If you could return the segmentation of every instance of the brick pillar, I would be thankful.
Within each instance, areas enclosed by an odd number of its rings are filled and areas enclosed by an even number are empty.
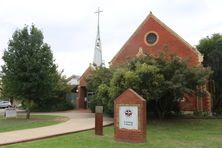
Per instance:
[[[206,92],[206,96],[203,97],[203,101],[204,111],[207,112],[211,113],[212,112],[211,108],[212,106],[212,102],[210,94],[207,90]]]
[[[103,135],[103,107],[101,106],[96,106],[95,121],[95,134],[98,135]]]

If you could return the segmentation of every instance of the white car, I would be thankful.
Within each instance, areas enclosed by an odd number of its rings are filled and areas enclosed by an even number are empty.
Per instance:
[[[6,108],[11,106],[11,105],[10,101],[0,101],[0,108]]]

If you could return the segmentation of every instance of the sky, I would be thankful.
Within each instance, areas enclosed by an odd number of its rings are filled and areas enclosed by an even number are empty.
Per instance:
[[[97,16],[94,12],[99,8],[103,11],[100,16],[100,31],[103,59],[108,67],[108,63],[119,50],[137,28],[143,21],[151,11],[157,17],[189,43],[193,46],[197,45],[201,39],[214,33],[222,33],[222,0],[136,0],[0,0],[0,57],[7,48],[9,39],[11,39],[13,32],[17,29],[21,29],[26,25],[35,24],[43,33],[45,42],[50,45],[52,51],[54,56],[55,62],[58,66],[58,70],[68,77],[74,74],[77,75],[81,75],[92,62],[93,58],[94,49],[97,30]],[[0,65],[4,64],[3,60],[0,58]]]

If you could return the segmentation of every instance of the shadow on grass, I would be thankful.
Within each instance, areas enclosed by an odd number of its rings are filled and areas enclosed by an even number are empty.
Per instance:
[[[31,115],[31,117],[30,119],[26,119],[26,116],[24,114],[20,114],[16,117],[18,118],[9,118],[7,119],[3,118],[3,115],[0,119],[0,132],[4,132],[18,130],[34,128],[46,126],[52,125],[67,121],[69,119],[66,117],[61,116],[47,115]]]

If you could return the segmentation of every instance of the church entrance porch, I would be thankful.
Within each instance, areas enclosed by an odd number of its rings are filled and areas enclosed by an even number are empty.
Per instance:
[[[87,105],[87,90],[85,86],[78,86],[78,95],[76,101],[76,108],[81,109],[86,109]]]

